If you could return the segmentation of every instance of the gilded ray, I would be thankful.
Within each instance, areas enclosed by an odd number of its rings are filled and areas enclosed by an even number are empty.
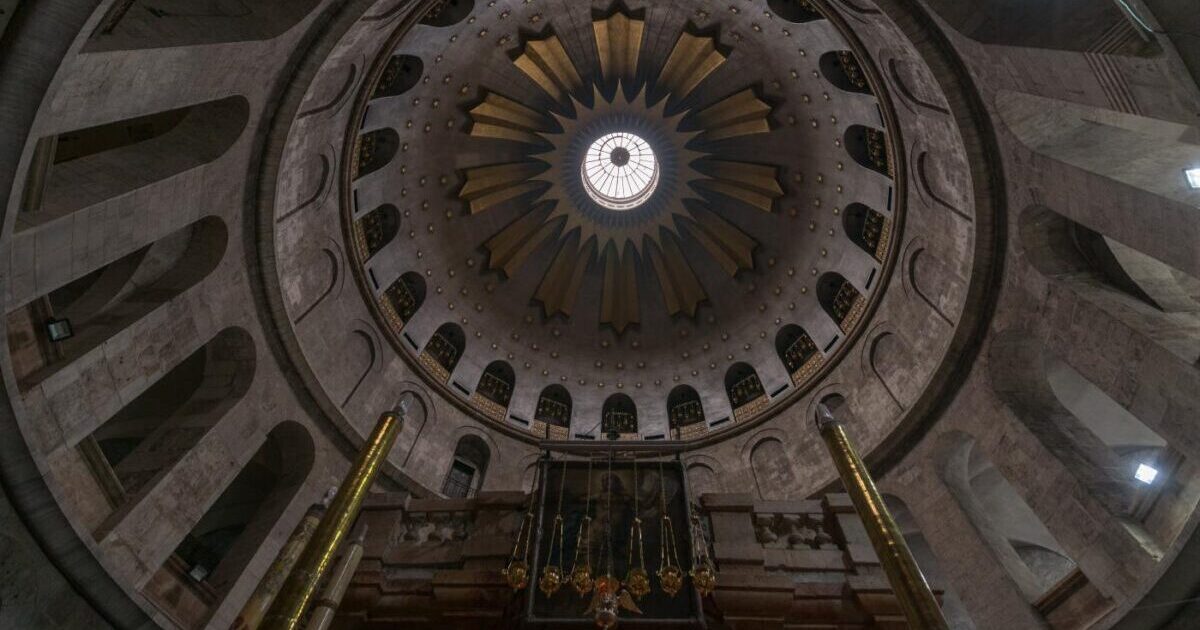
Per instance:
[[[547,221],[548,208],[527,212],[494,235],[484,244],[489,253],[489,269],[500,269],[509,277],[514,276],[527,259],[543,243],[555,234],[562,224],[561,220]]]
[[[621,13],[617,13],[612,16],[593,23],[596,45],[603,75],[606,80],[632,80],[636,74],[639,56],[643,37],[644,21],[633,19]]]
[[[772,212],[775,199],[783,196],[783,191],[778,181],[776,167],[765,165],[719,160],[711,160],[706,163],[705,169],[712,179],[702,180],[696,183],[705,188],[739,200],[766,212]]]
[[[560,313],[569,317],[571,313],[585,271],[596,250],[596,239],[589,239],[582,247],[578,245],[579,238],[577,232],[564,240],[544,276],[535,293],[535,299],[542,303],[544,315],[548,317]]]
[[[725,62],[726,58],[716,47],[714,38],[693,35],[685,31],[681,34],[660,74],[660,89],[665,86],[672,95],[672,99],[685,99],[699,83]]]
[[[521,54],[513,63],[543,89],[547,94],[560,101],[565,101],[570,93],[578,91],[584,85],[572,60],[560,41],[556,36],[551,36],[546,39],[527,41]]]
[[[619,253],[616,246],[611,240],[603,251],[603,277],[600,322],[612,325],[618,333],[623,332],[628,325],[639,322],[639,307],[638,303],[636,263],[637,256],[631,243],[626,243],[623,253]]]
[[[702,110],[695,115],[694,121],[704,130],[700,137],[704,140],[714,141],[734,137],[770,132],[770,126],[767,118],[771,110],[770,106],[758,98],[752,89],[747,89],[724,98],[717,103]]]
[[[510,140],[535,145],[545,144],[545,139],[538,133],[550,130],[549,121],[541,114],[536,111],[499,94],[489,92],[481,103],[472,108],[469,113],[472,119],[471,136]]]
[[[659,241],[662,246],[661,251],[648,237],[645,249],[657,276],[668,314],[672,316],[682,312],[694,318],[699,304],[708,298],[697,277],[684,256],[671,230],[662,229]]]
[[[753,268],[753,253],[758,244],[755,240],[734,225],[710,210],[696,205],[689,209],[695,221],[687,223],[689,229],[698,242],[707,250],[729,275],[734,275],[740,270]]]
[[[466,170],[466,181],[459,193],[460,197],[468,202],[472,214],[479,212],[543,187],[540,183],[530,179],[545,170],[545,166],[537,162],[529,161],[473,168]]]

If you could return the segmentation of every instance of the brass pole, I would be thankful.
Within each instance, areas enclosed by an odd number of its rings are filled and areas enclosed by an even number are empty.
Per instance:
[[[948,625],[935,597],[865,466],[850,441],[842,425],[822,403],[817,410],[817,425],[838,470],[840,477],[865,528],[910,628],[917,630],[931,630],[948,629]]]
[[[310,616],[306,630],[328,630],[334,620],[335,614],[342,601],[364,553],[363,547],[367,528],[365,524],[360,523],[354,535],[343,552]]]
[[[324,504],[318,503],[310,507],[285,544],[234,622],[230,630],[256,630],[300,555],[315,531],[326,508]]]
[[[389,411],[381,415],[374,430],[345,478],[313,536],[268,612],[261,627],[265,630],[297,630],[301,627],[303,614],[315,596],[320,581],[333,562],[336,552],[353,525],[363,501],[394,443],[402,415],[406,415],[408,399],[401,401],[399,412]]]

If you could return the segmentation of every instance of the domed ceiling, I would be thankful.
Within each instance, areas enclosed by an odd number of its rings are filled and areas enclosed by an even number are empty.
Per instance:
[[[337,249],[351,260],[359,290],[388,344],[429,387],[481,421],[529,437],[705,438],[773,415],[827,376],[872,321],[908,226],[905,137],[945,144],[920,125],[906,130],[874,61],[848,25],[810,2],[739,3],[719,9],[702,2],[640,5],[496,1],[438,3],[424,18],[379,12],[363,20],[395,23],[389,32],[379,25],[345,48],[345,56],[361,55],[364,37],[380,40],[378,57],[353,64],[355,73],[371,68],[364,88],[329,105],[349,116],[339,142],[342,233]],[[279,223],[280,275],[284,292],[302,290],[288,274],[298,227]],[[308,128],[340,121],[310,92]],[[334,146],[320,148],[324,175],[334,168]],[[292,326],[307,307],[297,298],[290,307]],[[357,82],[318,75],[315,86]]]

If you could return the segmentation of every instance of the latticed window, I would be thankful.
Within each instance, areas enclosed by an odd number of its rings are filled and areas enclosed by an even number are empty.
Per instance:
[[[438,332],[433,335],[429,343],[427,344],[425,352],[434,358],[437,363],[447,370],[452,371],[455,366],[458,359],[458,350],[452,342],[445,337],[442,333]]]
[[[812,356],[818,351],[815,343],[807,333],[801,333],[785,350],[783,354],[783,360],[789,372],[794,372],[799,369]]]
[[[472,495],[476,471],[475,467],[466,462],[456,459],[452,464],[444,483],[442,493],[448,497],[453,498],[466,498]]]
[[[864,243],[872,252],[878,248],[884,227],[885,217],[881,214],[872,210],[867,210],[862,229],[862,236]]]
[[[389,207],[385,206],[368,214],[362,221],[362,227],[369,256],[377,252],[395,236],[398,228],[396,212]]]
[[[886,143],[886,137],[884,132],[880,130],[872,128],[866,128],[865,133],[866,146],[868,158],[875,169],[890,176],[892,175],[891,167],[887,152]]]
[[[613,433],[636,433],[638,430],[636,413],[631,411],[619,410],[609,410],[604,412],[602,420],[602,432],[606,434]]]
[[[860,296],[859,292],[849,281],[843,280],[836,293],[832,302],[832,313],[835,320],[842,322],[851,312],[857,300]]]
[[[558,426],[569,426],[571,408],[568,403],[562,402],[545,395],[539,398],[535,413],[535,419],[544,422]]]
[[[424,66],[419,58],[407,55],[398,55],[391,58],[387,64],[372,96],[377,97],[392,96],[400,94],[408,90],[418,81]]]
[[[854,55],[849,51],[837,51],[837,57],[838,63],[850,84],[860,90],[868,90],[868,84],[862,69]]]
[[[391,285],[385,294],[401,319],[406,322],[415,314],[421,303],[421,298],[418,297],[419,290],[408,277],[403,277]]]
[[[705,421],[701,401],[693,399],[679,402],[671,406],[668,411],[670,426],[675,427],[680,427]]]
[[[729,395],[731,404],[735,409],[765,396],[765,391],[757,374],[752,373],[740,379],[729,387]]]
[[[513,384],[495,374],[485,371],[481,376],[477,390],[479,394],[506,408],[510,401],[513,389]]]

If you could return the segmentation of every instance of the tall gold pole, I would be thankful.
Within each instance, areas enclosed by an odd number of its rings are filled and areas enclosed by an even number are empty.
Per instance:
[[[230,630],[257,630],[270,605],[278,593],[288,575],[315,531],[326,508],[323,504],[318,503],[310,507],[285,544],[234,622]]]
[[[408,400],[403,400],[398,414],[393,411],[382,413],[375,428],[337,492],[326,513],[266,616],[261,627],[265,630],[296,630],[301,627],[303,614],[315,595],[320,581],[332,563],[340,545],[349,532],[359,512],[362,503],[395,440],[402,415],[406,413]]]
[[[915,630],[934,630],[949,628],[935,597],[865,466],[850,441],[843,427],[824,404],[818,406],[817,425],[838,470],[841,479],[863,524],[910,627]]]

